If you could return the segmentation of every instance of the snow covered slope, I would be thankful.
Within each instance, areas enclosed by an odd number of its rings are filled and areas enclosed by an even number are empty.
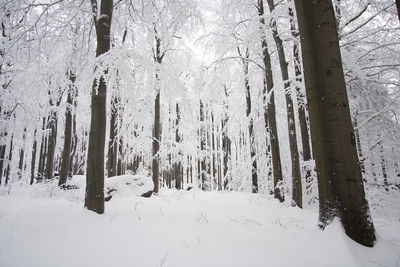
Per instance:
[[[317,210],[305,210],[284,206],[266,195],[234,192],[211,192],[164,190],[157,196],[142,198],[126,191],[106,203],[106,213],[100,216],[83,208],[82,190],[62,191],[52,185],[15,185],[11,195],[4,194],[0,196],[0,267],[24,266],[35,267],[64,267],[105,266],[110,267],[183,266],[198,267],[219,266],[347,266],[400,266],[400,222],[379,219],[377,227],[378,233],[378,244],[373,248],[362,247],[351,240],[342,232],[339,222],[335,222],[324,231],[319,230],[317,226]]]

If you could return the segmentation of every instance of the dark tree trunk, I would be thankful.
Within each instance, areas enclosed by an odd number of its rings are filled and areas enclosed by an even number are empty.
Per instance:
[[[301,88],[297,84],[302,83],[302,73],[300,60],[299,49],[297,39],[298,34],[296,30],[296,25],[294,20],[294,16],[292,8],[289,8],[290,24],[290,28],[293,39],[295,40],[293,44],[293,50],[294,64],[296,85],[295,86],[297,94],[298,112],[300,128],[302,144],[302,154],[304,162],[309,162],[311,159],[311,155],[310,140],[306,111],[307,107],[306,100],[301,91]],[[306,169],[304,170],[305,174],[306,187],[307,191],[311,185],[311,171],[309,166],[307,165]]]
[[[0,186],[2,182],[3,173],[4,169],[4,162],[6,149],[6,145],[4,144],[5,145],[0,145]]]
[[[116,107],[117,101],[118,101],[116,96],[114,96],[112,101],[111,102],[111,110],[110,125],[108,149],[108,169],[108,177],[112,177],[117,175],[117,163],[118,145],[116,124],[117,118],[117,105]]]
[[[69,73],[69,78],[72,83],[69,89],[67,97],[67,106],[65,114],[65,118],[64,139],[64,144],[62,157],[62,161],[60,175],[58,186],[62,186],[66,183],[68,175],[70,169],[70,165],[71,159],[70,160],[72,145],[72,115],[73,101],[73,97],[75,93],[74,88],[73,82],[74,84],[76,78],[73,73]]]
[[[228,189],[227,188],[228,182],[229,181],[228,177],[229,163],[231,155],[231,141],[228,135],[227,130],[228,117],[226,114],[225,117],[223,121],[222,122],[222,142],[223,162],[223,173],[222,178],[223,176],[223,182],[224,190]]]
[[[365,166],[363,156],[363,152],[362,150],[360,136],[358,128],[357,127],[358,125],[357,114],[354,118],[354,126],[355,130],[354,131],[356,143],[357,151],[358,153],[359,163],[362,174],[365,174]]]
[[[77,90],[76,90],[74,98],[74,105],[75,111],[72,117],[72,141],[70,158],[69,167],[69,172],[72,174],[77,174],[75,173],[74,172],[74,161],[77,150],[78,138],[76,128],[76,114],[77,100],[76,102],[77,96]]]
[[[156,195],[159,191],[159,170],[160,160],[159,153],[161,137],[160,106],[160,84],[159,80],[158,73],[156,73],[156,95],[154,105],[154,120],[153,135],[152,152],[153,156],[152,163],[152,177],[154,185],[154,189],[153,191]],[[155,52],[154,59],[156,63],[161,64],[164,55],[161,51],[161,39],[157,36],[155,39]]]
[[[94,80],[92,88],[91,105],[91,118],[87,160],[86,183],[85,207],[90,210],[100,214],[104,213],[104,153],[105,143],[106,121],[106,99],[107,85],[103,76],[98,79]],[[96,57],[108,52],[110,48],[110,35],[113,6],[113,0],[101,0],[100,14],[96,14],[95,18],[97,42]],[[97,6],[96,1],[92,1],[92,8],[97,11]]]
[[[54,112],[52,112],[49,119],[49,124],[50,134],[48,137],[47,151],[46,158],[46,171],[45,178],[48,179],[52,179],[54,174],[54,161],[56,144],[57,132],[57,122],[58,124],[57,114]]]
[[[258,178],[257,167],[256,150],[256,146],[255,141],[253,119],[251,115],[251,96],[249,79],[248,74],[249,76],[249,61],[248,63],[249,55],[249,49],[246,47],[245,58],[247,58],[242,61],[244,73],[244,80],[246,99],[246,115],[249,121],[249,127],[248,125],[249,133],[250,151],[250,155],[252,167],[252,192],[257,194],[258,190]],[[239,55],[242,56],[240,51],[238,47]]]
[[[388,190],[389,183],[388,182],[387,166],[387,162],[386,162],[384,154],[384,150],[383,141],[381,141],[380,144],[380,148],[381,164],[382,176],[383,180],[383,184],[386,190]]]
[[[288,70],[288,66],[284,50],[283,43],[279,35],[277,28],[276,21],[272,20],[271,24],[273,36],[274,40],[276,44],[282,77],[284,85],[286,105],[287,111],[287,118],[289,141],[290,152],[291,156],[292,172],[292,200],[298,207],[302,208],[302,192],[301,175],[299,155],[297,144],[297,140],[295,120],[294,107],[293,101],[290,94],[291,93],[286,90],[290,90],[289,74]],[[267,0],[271,14],[274,10],[274,0]]]
[[[176,159],[176,161],[174,165],[175,185],[176,189],[182,189],[183,177],[183,167],[181,161],[182,154],[180,151],[180,147],[179,147],[178,148],[179,152],[178,153],[178,159]],[[180,134],[179,132],[180,116],[180,112],[179,105],[180,104],[176,103],[176,116],[177,114],[175,125],[176,129],[175,132],[175,136],[176,146],[180,146],[181,140]]]
[[[267,109],[264,114],[265,124],[268,130],[270,140],[272,161],[274,192],[274,197],[278,199],[280,202],[284,202],[284,193],[281,189],[281,183],[283,182],[281,161],[276,119],[276,115],[274,93],[272,90],[274,86],[270,55],[269,54],[267,42],[265,34],[263,29],[266,25],[264,15],[264,7],[263,0],[258,0],[258,6],[259,16],[261,27],[262,40],[261,44],[265,71],[264,86],[263,91],[264,103],[267,103]],[[269,95],[269,99],[267,99],[267,95]]]
[[[36,141],[37,135],[37,131],[36,128],[34,132],[32,152],[31,165],[31,174],[30,185],[32,185],[34,183],[35,175],[36,156],[37,146],[37,139]]]
[[[5,184],[7,185],[9,181],[10,176],[11,164],[13,152],[13,136],[12,134],[10,144],[10,148],[8,158],[8,162],[6,171],[5,180]]]
[[[358,162],[355,138],[351,120],[348,100],[343,71],[334,11],[331,0],[308,1],[304,0],[294,0],[298,17],[307,96],[309,107],[311,135],[318,180],[320,209],[320,220],[322,229],[332,221],[335,216],[340,217],[347,235],[357,242],[370,247],[374,245],[376,239],[374,227],[365,194],[361,171]]]
[[[46,150],[45,145],[47,138],[46,136],[42,135],[41,140],[41,142],[39,154],[38,173],[42,176],[43,176],[44,166],[45,152]],[[46,118],[44,117],[43,116],[42,132],[44,132],[46,125]]]
[[[21,150],[20,148],[19,156],[18,173],[18,178],[21,180],[24,169],[24,165],[25,149],[26,133],[26,128],[25,126],[23,133],[23,144]]]
[[[160,139],[161,134],[160,127],[160,92],[157,92],[157,94],[155,100],[155,110],[154,121],[153,136],[152,151],[153,155],[152,166],[152,177],[154,185],[154,190],[153,190],[156,195],[159,191],[159,159]]]
[[[200,151],[200,157],[199,162],[200,160],[199,169],[199,174],[201,185],[201,189],[203,190],[207,190],[208,188],[206,184],[207,182],[206,158],[205,155],[206,147],[205,149],[206,144],[205,137],[205,129],[204,120],[205,122],[204,113],[204,106],[201,100],[200,101]]]
[[[117,175],[119,176],[124,174],[125,172],[124,161],[124,157],[123,142],[122,135],[118,140],[118,149],[117,166]]]

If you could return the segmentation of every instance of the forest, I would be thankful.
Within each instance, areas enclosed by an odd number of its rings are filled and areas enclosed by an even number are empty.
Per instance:
[[[400,2],[396,0],[137,0],[0,0],[0,266],[348,266],[400,266],[400,47]]]

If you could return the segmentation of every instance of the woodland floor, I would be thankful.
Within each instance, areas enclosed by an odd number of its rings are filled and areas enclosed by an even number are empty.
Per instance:
[[[371,210],[378,235],[378,242],[374,248],[366,248],[350,240],[343,232],[339,222],[335,222],[324,231],[319,230],[317,223],[317,208],[308,208],[303,210],[279,203],[268,195],[231,192],[220,192],[182,191],[163,189],[159,195],[148,198],[137,197],[132,194],[116,194],[110,202],[106,202],[106,212],[102,215],[98,215],[83,208],[82,190],[63,191],[50,184],[35,185],[31,186],[14,184],[11,194],[7,194],[4,187],[0,193],[0,266],[58,267],[103,266],[111,267],[184,266],[308,266],[361,266],[400,266],[400,192],[378,193],[369,190],[367,194],[374,195],[370,200]]]

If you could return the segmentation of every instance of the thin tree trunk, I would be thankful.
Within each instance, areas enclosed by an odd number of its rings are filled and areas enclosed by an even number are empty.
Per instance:
[[[112,101],[111,102],[111,107],[110,128],[109,134],[108,153],[108,177],[112,177],[117,175],[117,160],[118,148],[117,131],[116,127],[117,113],[117,108],[116,104],[118,97],[114,96]]]
[[[361,171],[358,162],[355,138],[351,120],[342,64],[335,16],[331,0],[310,1],[306,0],[294,0],[298,17],[306,88],[309,107],[311,135],[318,180],[321,228],[323,228],[332,221],[335,216],[340,217],[346,233],[352,239],[366,246],[372,247],[376,240],[374,227],[365,194]]]
[[[6,145],[4,144],[2,145],[0,145],[0,184],[1,186],[3,176],[4,166],[5,155],[6,149]]]
[[[205,148],[205,131],[204,120],[205,122],[204,113],[204,106],[201,100],[200,101],[200,157],[199,162],[200,160],[199,169],[200,176],[201,182],[201,188],[202,190],[206,190],[208,189],[206,185],[207,177],[206,167]]]
[[[154,123],[153,132],[152,155],[153,156],[152,163],[152,177],[154,185],[154,193],[158,195],[159,189],[159,174],[160,158],[159,154],[161,138],[161,125],[160,118],[161,120],[160,109],[160,84],[159,80],[158,73],[156,73],[156,95],[154,105]],[[157,36],[155,39],[156,43],[154,59],[156,63],[161,64],[163,59],[164,53],[161,53],[161,39]]]
[[[36,141],[37,135],[37,131],[36,128],[34,132],[32,152],[31,165],[31,174],[30,185],[32,185],[34,183],[35,175],[36,156],[37,146],[37,139]]]
[[[25,126],[23,132],[23,142],[21,150],[20,148],[19,156],[18,173],[18,179],[21,179],[24,169],[24,163],[25,151],[26,133],[27,130]]]
[[[57,186],[61,186],[66,183],[70,167],[71,158],[70,160],[71,153],[72,141],[72,119],[73,97],[74,93],[75,95],[74,89],[74,85],[71,85],[68,92],[67,99],[67,106],[65,114],[65,118],[64,139],[64,144],[62,158],[62,162],[59,181]],[[73,73],[69,73],[69,78],[72,83],[74,83],[76,78]]]
[[[283,181],[281,161],[276,118],[276,113],[274,93],[272,90],[274,86],[270,55],[269,54],[268,47],[265,34],[263,29],[266,25],[264,15],[264,7],[263,0],[258,0],[258,6],[259,18],[261,26],[261,31],[262,37],[261,44],[263,56],[263,60],[265,71],[264,86],[263,91],[264,103],[267,103],[267,109],[264,113],[265,124],[268,130],[270,140],[271,148],[273,172],[274,196],[275,198],[282,202],[284,201],[284,193],[281,189],[281,184]],[[269,95],[269,99],[267,99],[267,95]]]
[[[386,190],[388,190],[389,183],[388,182],[387,166],[387,162],[386,162],[384,154],[384,150],[383,141],[381,141],[380,144],[380,148],[381,164],[382,176],[383,180],[383,184]]]
[[[176,189],[182,189],[183,177],[183,167],[181,161],[182,154],[180,151],[180,147],[179,147],[178,148],[179,152],[178,153],[178,158],[175,163],[174,167],[174,171],[175,179],[176,180],[175,185]],[[180,104],[176,103],[176,120],[175,125],[176,129],[175,132],[175,136],[176,146],[180,146],[181,140],[180,134],[179,132],[180,116],[180,112],[179,105]]]
[[[287,118],[289,141],[289,145],[291,157],[292,173],[292,200],[298,207],[302,208],[302,191],[301,176],[299,154],[297,144],[297,138],[295,121],[294,106],[293,101],[289,92],[290,88],[288,65],[285,54],[283,44],[278,32],[276,22],[275,20],[272,20],[271,24],[273,36],[277,49],[281,72],[284,85],[286,105],[287,111]],[[271,14],[275,8],[273,0],[267,0],[269,7]]]
[[[296,39],[298,35],[295,24],[294,15],[292,8],[289,8],[290,24],[290,28],[293,39],[295,40],[293,44],[294,70],[295,68],[295,79],[296,81],[295,86],[297,94],[298,112],[302,145],[302,150],[303,162],[308,162],[311,160],[311,156],[310,139],[306,113],[307,105],[306,100],[301,91],[301,89],[298,84],[302,83],[302,73],[300,59],[298,43]],[[307,163],[304,171],[306,184],[306,189],[309,190],[311,185],[311,170]]]
[[[57,132],[57,124],[58,122],[57,115],[54,111],[50,116],[49,123],[50,134],[48,137],[46,164],[46,176],[45,174],[46,179],[52,179],[54,174],[54,161],[56,144]]]
[[[42,134],[41,141],[40,149],[39,154],[38,172],[41,176],[45,175],[43,173],[44,169],[44,165],[45,153],[46,150],[45,145],[47,138],[47,137]],[[47,118],[43,117],[42,130],[42,132],[44,132],[46,123],[46,119]]]
[[[13,136],[12,134],[10,144],[10,148],[8,158],[8,162],[6,171],[5,180],[5,182],[6,186],[9,182],[11,166],[12,161],[13,149]]]
[[[257,194],[258,190],[258,177],[257,168],[256,149],[256,145],[255,141],[253,119],[251,115],[251,95],[249,79],[249,63],[247,59],[249,59],[249,50],[250,49],[246,48],[245,55],[245,59],[242,61],[244,74],[244,80],[246,99],[246,116],[248,119],[249,126],[248,127],[249,134],[250,150],[250,156],[252,168],[251,173],[252,171],[252,192]],[[239,55],[242,57],[239,47],[238,49]]]
[[[104,213],[104,153],[105,143],[106,121],[106,103],[107,85],[103,75],[100,78],[93,81],[91,103],[91,118],[87,159],[86,184],[85,207],[90,210],[100,214]],[[110,48],[110,34],[112,18],[113,4],[113,0],[101,0],[100,14],[97,14],[97,2],[92,0],[92,6],[95,13],[95,19],[97,42],[96,57],[108,52]]]

